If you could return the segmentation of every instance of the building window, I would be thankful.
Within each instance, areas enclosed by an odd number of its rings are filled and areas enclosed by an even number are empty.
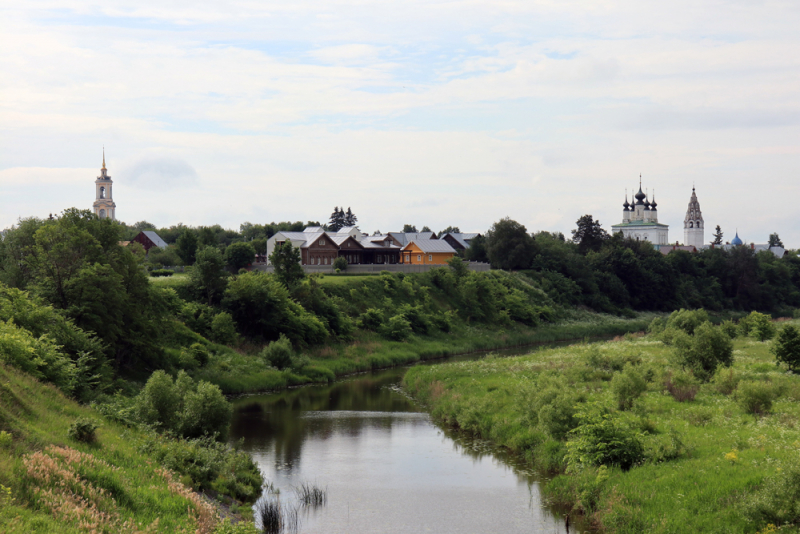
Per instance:
[[[322,246],[326,245],[325,244],[325,240],[324,239],[320,239],[319,245]]]
[[[421,255],[417,255],[417,261],[419,262],[423,261],[421,259]]]
[[[429,260],[427,261],[432,262],[432,255],[429,255]]]

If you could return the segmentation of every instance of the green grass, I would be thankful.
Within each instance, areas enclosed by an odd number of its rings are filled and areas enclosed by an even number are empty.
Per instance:
[[[161,471],[159,463],[139,450],[147,439],[143,433],[105,420],[91,408],[82,406],[66,398],[54,386],[42,384],[15,369],[0,364],[0,429],[7,437],[0,440],[0,529],[5,533],[73,533],[90,531],[93,524],[98,532],[133,532],[133,526],[143,531],[152,524],[153,532],[212,532],[214,509],[169,475]],[[82,443],[68,437],[69,426],[81,416],[100,422],[95,443]],[[82,497],[84,501],[75,500],[75,495]],[[101,517],[96,512],[108,514]]]
[[[344,285],[353,283],[365,278],[379,276],[379,273],[357,273],[355,274],[342,273],[338,274],[325,274],[319,279],[321,284],[326,285]]]
[[[327,381],[333,377],[369,370],[409,364],[453,355],[588,338],[613,336],[644,330],[653,316],[644,314],[634,320],[596,314],[580,313],[572,320],[533,328],[517,325],[509,328],[458,325],[450,333],[438,332],[423,336],[412,336],[407,342],[390,341],[373,332],[358,331],[353,340],[313,348],[302,353],[310,359],[305,369],[280,371],[268,368],[257,354],[261,346],[243,346],[237,352],[221,346],[216,346],[216,354],[206,367],[194,373],[194,377],[217,384],[227,395],[263,391],[314,382]]]
[[[151,283],[160,287],[175,287],[187,285],[190,280],[188,273],[175,273],[171,276],[165,277],[150,277],[149,279]]]
[[[754,500],[754,493],[767,476],[776,476],[800,463],[800,377],[786,374],[776,366],[768,344],[748,338],[734,340],[735,362],[731,370],[738,379],[767,382],[778,396],[771,414],[760,418],[744,412],[737,400],[737,391],[726,397],[711,383],[702,385],[694,401],[679,403],[663,390],[665,374],[678,372],[671,360],[671,348],[649,337],[626,338],[622,340],[541,350],[526,356],[414,367],[405,376],[405,384],[412,394],[428,405],[434,417],[441,422],[481,436],[516,451],[542,470],[558,475],[545,485],[545,494],[553,502],[584,509],[590,516],[584,520],[607,532],[714,533],[770,531],[768,525],[750,522],[742,511]],[[604,357],[640,357],[642,370],[650,370],[651,378],[647,391],[628,412],[615,412],[642,436],[648,453],[646,462],[627,471],[611,468],[605,481],[601,472],[591,469],[564,476],[565,443],[549,436],[532,409],[532,399],[549,387],[582,395],[616,409],[609,382],[614,373],[587,364],[599,354]],[[799,532],[796,526],[783,526],[779,532]],[[685,448],[675,447],[674,436],[684,443]]]

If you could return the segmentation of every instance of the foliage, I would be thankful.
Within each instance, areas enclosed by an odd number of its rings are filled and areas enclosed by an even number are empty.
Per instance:
[[[346,216],[345,215],[344,210],[336,206],[333,211],[328,222],[327,226],[330,231],[336,232],[343,227],[346,226],[345,220]]]
[[[404,341],[411,335],[412,331],[411,322],[402,314],[391,316],[381,329],[384,336],[391,340],[398,341]]]
[[[447,264],[453,272],[457,280],[459,280],[463,278],[469,274],[469,267],[459,256],[455,256],[447,261]]]
[[[383,324],[383,315],[380,310],[373,308],[369,308],[360,315],[358,319],[358,326],[363,329],[367,330],[378,331]]]
[[[236,329],[236,325],[231,315],[226,312],[222,312],[215,315],[211,322],[211,327],[210,338],[217,343],[226,344],[230,344],[234,342],[237,334]]]
[[[738,329],[736,324],[731,320],[724,320],[719,326],[720,330],[730,337],[731,339],[735,339],[737,337]]]
[[[212,534],[261,534],[259,530],[255,528],[253,523],[242,521],[235,523],[231,522],[231,518],[224,518],[215,528]]]
[[[719,366],[731,367],[733,360],[733,348],[731,340],[725,333],[707,321],[695,329],[693,337],[682,333],[674,341],[677,359],[683,367],[691,370],[700,379],[706,381],[711,378]]]
[[[402,233],[418,233],[417,227],[415,225],[405,224],[404,224],[402,229]]]
[[[615,374],[611,381],[611,389],[618,404],[620,410],[628,410],[632,408],[634,403],[647,389],[647,382],[643,374],[637,366],[627,364],[622,372]]]
[[[347,260],[344,256],[339,256],[334,260],[333,265],[334,269],[338,272],[347,270],[348,265]]]
[[[88,443],[93,443],[96,439],[95,431],[100,426],[94,421],[87,418],[79,418],[70,425],[68,432],[69,437],[77,441]]]
[[[739,321],[740,330],[743,335],[749,335],[761,341],[766,341],[772,339],[775,335],[777,330],[772,321],[770,316],[754,311]]]
[[[757,415],[763,415],[769,413],[772,409],[772,404],[776,396],[775,390],[771,384],[759,381],[744,381],[739,383],[737,394],[737,399],[741,407],[745,412]]]
[[[140,420],[157,428],[173,432],[177,435],[189,438],[207,436],[216,437],[222,441],[227,435],[232,409],[218,387],[203,381],[197,383],[181,370],[175,380],[159,369],[150,377],[141,393],[137,396],[136,403],[137,413]]]
[[[716,225],[715,232],[711,235],[715,238],[711,241],[711,244],[716,245],[721,245],[723,241],[723,237],[724,235],[721,229],[720,225]]]
[[[291,366],[294,353],[290,340],[285,335],[281,334],[278,340],[270,342],[261,352],[261,356],[267,364],[277,369],[282,370]]]
[[[300,263],[301,261],[300,250],[293,247],[291,241],[287,241],[279,246],[276,246],[269,258],[269,262],[274,268],[274,273],[278,280],[288,288],[292,288],[298,284],[306,276]]]
[[[644,458],[644,447],[640,436],[618,416],[597,402],[587,402],[579,408],[575,415],[579,422],[578,426],[571,431],[567,443],[567,459],[568,469],[575,471],[587,466],[602,466],[617,467],[626,470],[641,462]]]
[[[609,237],[608,233],[603,229],[599,221],[595,221],[592,216],[587,214],[580,217],[576,223],[577,227],[572,232],[572,240],[577,243],[579,252],[584,255],[590,251],[598,251]]]
[[[465,252],[465,259],[469,261],[476,262],[488,263],[489,261],[487,250],[486,237],[482,235],[478,235],[470,241],[470,245]]]
[[[773,343],[771,350],[776,358],[776,362],[786,364],[791,371],[796,373],[800,372],[800,330],[793,325],[787,324],[782,327],[778,334],[777,338]]]
[[[666,328],[673,328],[681,330],[690,335],[694,334],[696,328],[710,320],[708,314],[704,309],[692,310],[681,309],[671,313],[667,321]]]
[[[155,277],[168,277],[173,275],[174,271],[173,270],[165,269],[154,269],[156,270],[150,271],[150,276]]]
[[[508,270],[528,269],[536,253],[536,245],[534,239],[527,231],[525,226],[509,218],[504,218],[494,224],[486,234],[486,246],[488,258],[493,268]]]
[[[18,327],[12,321],[6,322],[0,320],[0,361],[6,364],[11,365],[25,372],[38,379],[50,382],[69,395],[75,388],[78,369],[75,363],[68,357],[63,354],[50,338],[43,336],[36,338],[28,331]]]
[[[700,388],[701,382],[690,372],[682,371],[675,374],[668,373],[664,380],[664,386],[667,391],[676,401],[680,402],[693,401]],[[715,376],[721,374],[719,372]]]
[[[237,271],[252,264],[255,259],[256,254],[255,250],[251,244],[246,242],[234,242],[225,249],[225,260],[233,269]]]
[[[193,265],[196,260],[196,255],[198,248],[198,242],[196,232],[190,229],[185,229],[177,240],[176,245],[176,252],[185,265]]]
[[[769,237],[768,244],[769,247],[779,247],[783,248],[784,246],[778,234],[776,233],[771,233]]]
[[[195,294],[209,305],[219,303],[228,284],[228,274],[225,268],[225,261],[223,255],[215,246],[204,246],[197,251],[195,263],[190,273],[190,285]]]
[[[754,493],[746,498],[744,504],[744,515],[756,525],[765,525],[790,526],[800,524],[800,467],[795,459],[795,462],[780,469],[777,473],[767,477]],[[777,532],[774,528],[771,532]]]

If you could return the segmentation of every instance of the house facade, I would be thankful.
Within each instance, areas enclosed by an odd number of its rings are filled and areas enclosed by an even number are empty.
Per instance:
[[[412,241],[403,247],[402,252],[402,262],[405,264],[418,265],[445,265],[447,261],[455,256],[456,250],[445,241],[437,239],[438,240],[426,240]]]

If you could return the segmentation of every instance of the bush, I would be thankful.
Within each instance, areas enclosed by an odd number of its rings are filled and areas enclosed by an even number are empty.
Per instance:
[[[555,439],[563,440],[569,432],[577,426],[578,421],[575,417],[576,405],[585,401],[585,397],[573,394],[562,389],[551,388],[540,394],[534,405],[538,405],[537,415],[539,423],[542,429]]]
[[[261,355],[262,359],[271,366],[281,370],[288,368],[292,365],[292,359],[294,352],[290,341],[285,335],[280,334],[279,339],[270,343],[262,350]]]
[[[363,329],[375,331],[379,330],[383,324],[383,315],[380,310],[373,308],[369,308],[358,317],[358,326]]]
[[[168,277],[173,276],[174,272],[173,270],[165,269],[155,269],[150,272],[150,276],[153,277]]]
[[[5,431],[0,431],[0,447],[4,448],[8,447],[12,444],[13,440],[12,436],[9,432]]]
[[[691,310],[681,309],[671,313],[667,321],[666,327],[679,329],[690,335],[694,334],[696,328],[704,323],[709,321],[708,313],[703,309]]]
[[[782,363],[787,365],[792,372],[800,372],[800,332],[795,326],[786,324],[780,331],[777,338],[773,343],[771,350],[776,357],[776,363]]]
[[[234,342],[237,334],[235,322],[230,314],[226,312],[223,312],[215,315],[211,323],[211,331],[210,336],[213,341],[217,343],[228,345]]]
[[[47,336],[35,337],[27,330],[20,328],[14,324],[13,320],[6,322],[0,320],[0,360],[29,374],[37,379],[53,383],[65,393],[70,394],[75,389],[78,370],[76,364],[67,356],[61,353],[58,346]]]
[[[404,315],[399,314],[390,318],[386,323],[382,329],[383,335],[389,339],[397,341],[405,341],[412,333],[411,325]]]
[[[346,271],[348,265],[347,261],[345,257],[340,256],[334,259],[333,266],[337,273],[338,272]]]
[[[640,435],[623,422],[621,418],[597,402],[583,404],[575,415],[580,424],[569,433],[567,459],[568,471],[576,472],[586,466],[615,466],[626,470],[639,463],[644,459],[645,453],[643,443]]]
[[[430,322],[429,318],[423,310],[421,305],[416,306],[404,305],[400,307],[399,314],[402,314],[409,323],[412,329],[416,333],[425,334],[429,331]]]
[[[772,321],[771,317],[768,315],[753,311],[743,320],[749,329],[749,335],[762,342],[772,339],[776,333],[776,328]]]
[[[68,431],[69,438],[85,443],[93,443],[96,439],[95,431],[100,426],[88,418],[80,418],[72,423]]]
[[[657,335],[663,332],[665,328],[666,322],[663,318],[659,317],[655,317],[650,323],[647,328],[647,333],[653,335]]]
[[[676,401],[680,402],[693,401],[700,387],[700,381],[690,372],[681,372],[674,375],[670,374],[665,377],[664,384],[665,388]]]
[[[733,362],[733,347],[731,339],[718,328],[707,322],[696,328],[693,337],[685,334],[677,335],[674,340],[677,359],[682,366],[692,370],[696,377],[704,381],[709,380],[720,365],[730,367]]]
[[[740,383],[737,393],[737,399],[740,406],[745,412],[757,415],[763,415],[767,414],[771,411],[774,398],[776,397],[774,389],[770,384],[764,382],[751,381]]]
[[[720,330],[730,337],[731,339],[735,339],[737,336],[737,327],[735,323],[731,320],[727,320],[722,322],[719,326]]]
[[[743,506],[744,515],[756,525],[763,525],[770,524],[779,526],[788,525],[795,525],[800,523],[800,468],[796,465],[790,465],[777,474],[766,478],[762,485],[753,493],[749,495]],[[763,532],[767,532],[766,528]]]
[[[647,390],[647,382],[640,370],[631,364],[627,364],[622,372],[615,375],[611,382],[611,389],[617,401],[620,410],[627,410],[633,407],[634,402]]]
[[[246,242],[237,242],[229,245],[225,250],[225,259],[228,265],[229,265],[236,271],[246,267],[255,261],[256,252],[252,245]]]
[[[714,387],[718,393],[725,395],[731,395],[737,388],[739,381],[739,377],[734,373],[733,369],[724,370],[719,368],[717,372],[714,376],[713,383],[714,381]]]

